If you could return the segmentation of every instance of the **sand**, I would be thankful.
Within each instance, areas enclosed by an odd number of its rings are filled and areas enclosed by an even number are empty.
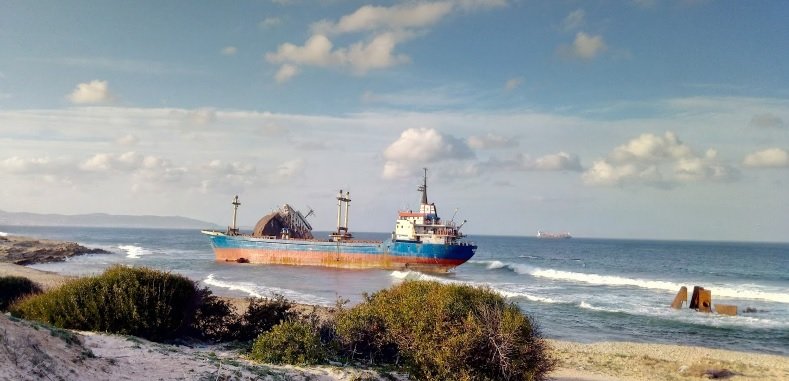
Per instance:
[[[79,332],[72,334],[78,338],[78,344],[67,344],[62,330],[53,330],[31,322],[16,321],[0,316],[0,380],[28,379],[33,380],[59,379],[70,380],[104,379],[123,380],[141,379],[160,380],[192,379],[335,380],[373,380],[404,379],[402,375],[384,375],[368,370],[335,366],[322,366],[304,368],[258,364],[245,360],[239,351],[216,345],[184,346],[153,343],[135,337]],[[620,342],[603,342],[587,344],[564,341],[548,340],[552,353],[559,365],[550,377],[559,381],[663,380],[696,380],[720,376],[732,380],[789,380],[789,357],[687,346]],[[7,263],[0,263],[0,276],[13,275],[28,277],[46,288],[56,287],[71,278]],[[243,308],[245,301],[239,298],[231,299],[238,308]],[[298,305],[299,310],[311,310],[310,306]]]

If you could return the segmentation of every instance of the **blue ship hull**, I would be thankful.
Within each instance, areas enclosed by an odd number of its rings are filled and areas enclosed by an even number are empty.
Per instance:
[[[461,243],[453,244],[436,244],[391,240],[383,242],[350,240],[342,242],[295,239],[261,238],[204,231],[210,238],[217,260],[234,262],[323,266],[345,268],[413,269],[426,271],[445,272],[469,260],[474,254],[477,247],[472,244]]]

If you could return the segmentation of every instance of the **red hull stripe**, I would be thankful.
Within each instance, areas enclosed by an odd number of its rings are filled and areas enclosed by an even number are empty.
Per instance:
[[[237,248],[214,248],[216,259],[220,261],[245,262],[267,264],[302,265],[347,268],[379,268],[392,269],[417,268],[433,268],[444,271],[462,264],[466,260],[452,259],[444,259],[409,256],[394,256],[382,254],[362,254],[358,253],[314,252]]]

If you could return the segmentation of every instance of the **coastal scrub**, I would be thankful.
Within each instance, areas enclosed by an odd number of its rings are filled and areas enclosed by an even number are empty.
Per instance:
[[[37,294],[41,293],[42,291],[40,286],[32,281],[24,277],[14,276],[4,276],[0,278],[0,311],[6,311],[10,305],[14,303],[17,300],[28,295]]]
[[[129,268],[121,266],[113,266],[98,276],[83,278],[71,281],[54,290],[27,298],[12,306],[11,311],[15,316],[44,322],[63,328],[134,335],[156,341],[176,338],[188,331],[197,307],[199,303],[197,289],[194,282],[182,276],[145,268]]]
[[[459,379],[464,380],[509,380],[518,379],[543,380],[554,367],[554,360],[549,357],[547,346],[535,328],[530,318],[522,313],[516,305],[506,302],[503,297],[487,289],[465,285],[443,284],[435,282],[411,281],[377,292],[355,307],[339,312],[336,322],[336,332],[341,350],[350,360],[365,361],[373,365],[402,365],[414,379],[427,380]]]

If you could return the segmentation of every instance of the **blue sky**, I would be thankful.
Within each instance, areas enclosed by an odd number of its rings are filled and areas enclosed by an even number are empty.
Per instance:
[[[315,227],[333,229],[335,194],[339,188],[352,190],[351,230],[391,231],[396,210],[416,207],[420,168],[430,167],[430,196],[446,218],[457,208],[469,234],[533,235],[538,230],[566,230],[583,237],[661,238],[789,241],[789,76],[785,65],[789,56],[789,5],[782,1],[759,2],[686,0],[576,1],[460,0],[380,2],[332,0],[237,1],[233,2],[2,2],[0,13],[0,210],[71,214],[96,212],[190,216],[225,225],[233,194],[242,200],[241,221],[247,225],[283,202],[316,209]]]

